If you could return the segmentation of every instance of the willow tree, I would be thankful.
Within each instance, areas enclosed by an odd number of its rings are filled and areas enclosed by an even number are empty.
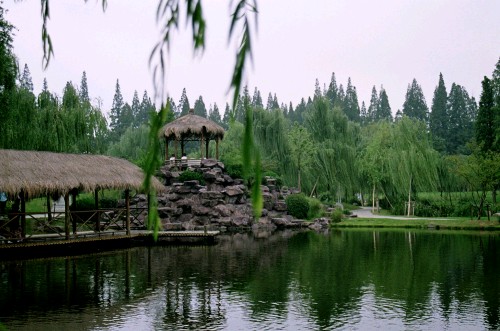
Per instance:
[[[438,181],[437,166],[439,158],[438,154],[432,147],[426,125],[423,121],[413,120],[405,116],[400,120],[395,122],[392,128],[390,146],[386,149],[381,151],[381,153],[386,153],[388,161],[388,182],[391,187],[391,190],[395,195],[400,197],[406,195],[408,204],[407,213],[409,217],[412,206],[412,196],[413,192],[430,190],[434,190]]]
[[[366,179],[371,186],[372,206],[372,211],[375,211],[375,206],[377,191],[385,180],[386,181],[389,176],[389,160],[386,151],[390,148],[392,139],[391,135],[392,123],[385,121],[380,121],[372,124],[364,129],[363,140],[363,145],[361,149],[358,161],[358,165],[361,173]]]
[[[331,110],[328,100],[324,98],[317,98],[307,110],[305,114],[305,120],[306,126],[314,140],[317,147],[314,161],[315,165],[314,170],[308,175],[316,178],[318,191],[327,192],[338,197],[340,199],[348,193],[353,193],[359,186],[359,175],[358,170],[355,166],[357,154],[357,146],[359,142],[359,125],[349,121],[347,117],[338,106]]]
[[[316,152],[316,147],[310,133],[308,132],[306,128],[302,126],[295,122],[288,134],[289,145],[290,145],[291,158],[294,164],[297,168],[297,185],[300,192],[302,188],[301,185],[301,173],[303,169],[307,171],[313,162],[313,158]]]

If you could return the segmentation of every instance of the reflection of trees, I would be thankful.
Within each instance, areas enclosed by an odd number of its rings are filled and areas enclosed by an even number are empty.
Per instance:
[[[255,239],[250,233],[221,236],[216,246],[167,246],[143,247],[78,257],[0,263],[0,310],[7,327],[10,319],[28,314],[32,316],[62,316],[77,321],[85,329],[104,328],[119,320],[127,320],[130,307],[143,307],[145,314],[161,328],[165,326],[181,329],[221,328],[227,323],[228,304],[236,298],[243,301],[250,317],[255,320],[285,319],[292,304],[299,302],[301,313],[309,316],[319,328],[341,327],[361,317],[361,305],[366,299],[366,288],[370,289],[374,304],[390,310],[389,301],[404,311],[403,322],[408,323],[436,313],[445,321],[462,308],[468,310],[480,300],[484,302],[484,319],[491,328],[499,328],[500,246],[496,235],[449,234],[443,231],[430,232],[343,230],[324,235],[311,232],[292,233],[283,232],[263,240]]]

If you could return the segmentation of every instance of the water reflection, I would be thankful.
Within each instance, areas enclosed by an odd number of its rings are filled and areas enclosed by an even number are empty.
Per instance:
[[[215,330],[228,329],[233,330],[260,329],[264,330],[313,329],[472,329],[499,328],[500,298],[500,252],[499,237],[493,234],[434,232],[340,230],[325,234],[306,232],[282,232],[265,239],[258,239],[251,234],[239,234],[221,237],[218,246],[189,246],[143,247],[85,256],[24,261],[0,262],[0,321],[10,330],[36,329],[41,330],[71,330],[76,324],[80,329],[92,330],[135,329],[139,330],[170,329],[185,330],[202,329]]]

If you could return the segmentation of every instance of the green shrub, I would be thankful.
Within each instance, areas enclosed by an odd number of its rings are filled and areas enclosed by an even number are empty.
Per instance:
[[[198,180],[200,184],[201,185],[205,185],[205,181],[202,174],[200,173],[189,170],[185,170],[179,175],[178,180],[178,181],[182,182],[194,180]]]
[[[337,223],[341,222],[343,214],[341,209],[339,208],[335,208],[337,209],[334,209],[331,215],[331,222],[333,223]]]
[[[322,217],[324,214],[324,210],[323,205],[319,199],[313,198],[307,198],[309,205],[309,209],[307,217],[307,219],[311,220],[312,219]]]
[[[229,176],[230,176],[233,178],[238,178],[242,179],[243,177],[243,167],[241,163],[237,163],[239,164],[232,164],[226,165],[225,169]]]
[[[116,208],[117,204],[117,199],[115,198],[108,197],[104,197],[99,199],[99,207],[102,208]]]
[[[73,202],[73,203],[70,207],[71,210],[80,211],[95,210],[95,201],[93,197],[89,196],[80,196],[76,198],[76,202]]]
[[[306,219],[308,215],[309,209],[309,203],[306,197],[301,193],[297,194],[292,194],[288,196],[285,201],[286,203],[289,214],[299,219]]]
[[[344,208],[342,211],[343,214],[348,216],[352,214],[351,210],[349,209]]]

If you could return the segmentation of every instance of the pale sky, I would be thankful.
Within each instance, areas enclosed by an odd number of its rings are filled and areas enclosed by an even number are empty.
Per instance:
[[[483,76],[490,76],[500,56],[500,0],[395,0],[391,1],[355,0],[259,0],[258,32],[253,41],[253,63],[248,67],[245,80],[252,96],[255,85],[259,88],[265,106],[269,92],[276,93],[279,101],[296,106],[302,97],[312,96],[316,79],[328,86],[332,72],[336,73],[337,83],[346,87],[348,76],[357,89],[359,102],[364,101],[368,107],[373,84],[379,92],[381,84],[386,89],[393,113],[402,108],[407,87],[414,77],[422,87],[429,108],[440,72],[442,71],[448,93],[453,82],[463,86],[479,101]],[[21,70],[26,62],[32,75],[36,95],[41,91],[43,78],[47,78],[49,89],[61,96],[67,80],[80,85],[82,72],[86,71],[91,99],[102,99],[104,113],[110,110],[115,90],[115,83],[118,78],[124,100],[131,103],[134,90],[138,91],[140,100],[145,89],[153,96],[152,76],[148,63],[149,55],[159,36],[160,27],[155,20],[157,1],[108,0],[108,9],[103,13],[100,1],[73,1],[51,0],[49,30],[54,45],[55,55],[46,71],[42,71],[42,55],[40,1],[26,0],[19,2],[5,0],[4,7],[9,10],[4,17],[17,27],[13,50],[18,57]],[[173,41],[168,70],[167,93],[178,103],[183,88],[186,88],[191,107],[201,94],[208,109],[216,101],[221,111],[231,96],[227,93],[234,63],[235,47],[228,47],[229,0],[203,1],[207,23],[206,50],[202,56],[193,56],[190,28],[181,23],[181,31]]]

